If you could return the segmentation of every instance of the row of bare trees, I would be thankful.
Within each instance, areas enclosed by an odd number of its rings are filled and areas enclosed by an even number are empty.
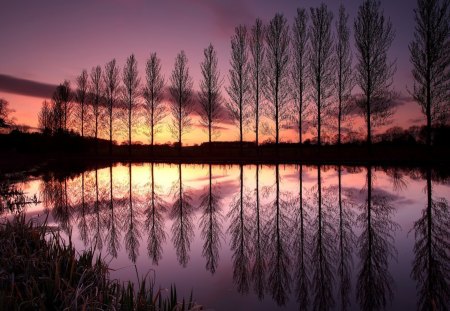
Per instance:
[[[73,102],[77,103],[73,116],[81,136],[85,135],[86,125],[90,126],[94,137],[98,138],[100,127],[107,134],[112,145],[115,118],[119,119],[120,130],[126,134],[129,146],[132,141],[133,123],[143,116],[152,147],[155,135],[161,131],[162,120],[170,114],[171,120],[168,128],[180,147],[183,138],[193,126],[192,115],[195,111],[201,118],[201,125],[207,130],[209,143],[220,134],[215,125],[225,118],[231,118],[239,129],[239,141],[244,142],[244,132],[249,129],[254,133],[256,145],[260,142],[260,134],[272,135],[276,144],[280,143],[280,130],[294,127],[298,132],[300,142],[307,126],[314,128],[318,144],[322,144],[324,127],[337,132],[337,143],[341,145],[344,120],[360,115],[366,123],[367,143],[371,145],[374,128],[387,123],[394,112],[393,76],[397,66],[388,59],[388,53],[395,36],[391,21],[385,17],[378,0],[365,0],[359,7],[353,26],[355,50],[350,47],[349,16],[344,7],[340,6],[337,20],[333,26],[333,14],[324,3],[310,10],[298,9],[291,29],[283,14],[276,14],[265,26],[259,18],[249,30],[245,25],[239,25],[231,39],[231,56],[226,101],[221,93],[223,82],[218,66],[217,52],[211,44],[205,49],[201,70],[202,77],[197,98],[194,93],[185,51],[178,53],[168,86],[162,73],[160,60],[154,52],[147,61],[145,82],[141,83],[134,54],[128,57],[121,76],[115,59],[106,64],[104,70],[99,66],[93,68],[90,75],[84,69],[76,81],[76,91],[72,92],[67,81],[57,87],[51,103],[45,101],[39,118],[40,128],[52,131],[68,129]],[[415,83],[411,94],[422,107],[427,119],[427,143],[431,144],[431,127],[446,122],[449,113],[450,83],[450,0],[418,0],[418,7],[415,11],[416,26],[414,40],[410,46]],[[355,86],[359,89],[358,95],[353,92]],[[261,122],[263,116],[270,122]],[[351,57],[354,50],[356,61]],[[170,106],[165,105],[166,98]]]

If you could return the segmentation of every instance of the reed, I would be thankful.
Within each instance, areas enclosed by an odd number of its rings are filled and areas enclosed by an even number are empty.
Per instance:
[[[0,224],[0,310],[8,305],[8,310],[202,310],[201,306],[193,302],[192,293],[188,301],[178,299],[175,285],[171,286],[168,296],[163,289],[157,289],[153,278],[148,275],[139,279],[138,286],[131,282],[121,282],[110,278],[110,269],[103,259],[91,249],[78,254],[72,244],[71,240],[67,243],[60,235],[58,230],[44,224],[36,224],[31,220],[27,221],[22,213]]]

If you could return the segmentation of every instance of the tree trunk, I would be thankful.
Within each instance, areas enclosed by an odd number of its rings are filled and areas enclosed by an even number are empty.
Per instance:
[[[111,99],[110,106],[110,123],[109,121],[110,128],[109,135],[110,133],[109,146],[109,150],[110,156],[112,153],[112,130],[113,132],[112,125],[113,120],[112,117],[113,117],[112,115],[113,103]]]

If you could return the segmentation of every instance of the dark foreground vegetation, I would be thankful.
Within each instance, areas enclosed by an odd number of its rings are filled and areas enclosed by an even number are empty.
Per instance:
[[[399,129],[385,133],[377,138],[376,142],[369,146],[362,142],[355,142],[338,145],[323,145],[319,146],[312,142],[307,141],[302,144],[286,143],[256,145],[250,142],[245,143],[233,142],[215,142],[192,146],[185,146],[180,149],[178,144],[153,146],[145,145],[121,145],[113,144],[111,151],[109,141],[91,138],[83,138],[77,134],[69,132],[62,132],[56,135],[47,135],[39,133],[25,133],[18,131],[13,131],[8,134],[0,135],[0,173],[36,170],[44,170],[53,169],[62,170],[66,167],[70,171],[95,166],[108,165],[112,162],[130,162],[197,163],[229,164],[238,163],[244,164],[249,163],[271,164],[280,163],[366,165],[424,166],[428,165],[448,167],[450,163],[450,128],[445,127],[434,130],[434,144],[430,147],[425,145],[420,138],[420,130],[418,135]]]
[[[70,240],[67,244],[60,236],[58,230],[45,225],[38,225],[30,221],[26,221],[24,215],[17,215],[12,220],[0,224],[0,310],[7,306],[9,310],[143,310],[201,310],[200,306],[192,302],[192,294],[189,301],[178,301],[176,288],[171,286],[170,293],[166,294],[164,290],[156,288],[154,280],[147,275],[139,280],[139,284],[125,283],[111,279],[109,273],[110,269],[105,261],[89,249],[78,255]]]

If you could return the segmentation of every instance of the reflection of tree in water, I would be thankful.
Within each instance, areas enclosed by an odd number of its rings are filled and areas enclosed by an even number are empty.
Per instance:
[[[81,175],[81,185],[79,188],[79,192],[77,197],[79,197],[79,204],[75,208],[76,218],[77,222],[77,226],[80,233],[80,238],[86,248],[89,242],[89,229],[88,224],[89,208],[88,203],[86,199],[86,193],[85,184],[86,186],[85,177],[85,171]]]
[[[191,203],[192,199],[190,194],[184,187],[182,180],[182,172],[181,163],[178,166],[179,175],[178,173],[179,179],[174,184],[171,191],[175,199],[170,212],[170,216],[173,221],[172,228],[172,241],[175,247],[178,261],[185,268],[189,260],[189,256],[190,244],[194,234],[192,218],[193,207]]]
[[[121,219],[120,215],[116,209],[116,204],[120,204],[120,202],[115,202],[114,195],[113,172],[112,164],[109,168],[109,204],[107,213],[106,218],[106,225],[107,231],[105,239],[107,244],[107,248],[108,252],[113,258],[117,258],[118,252],[120,248],[120,227]]]
[[[241,163],[240,168],[240,190],[238,194],[233,197],[228,215],[230,221],[230,225],[227,232],[231,235],[231,250],[233,253],[232,257],[233,261],[233,279],[237,287],[238,292],[243,293],[247,293],[249,290],[249,282],[250,274],[249,276],[250,258],[250,244],[251,232],[249,226],[250,222],[250,218],[244,207],[249,202],[244,193],[243,170],[243,166]]]
[[[129,184],[128,195],[128,201],[125,207],[124,227],[126,231],[124,236],[125,248],[127,250],[129,259],[135,264],[137,257],[139,254],[139,248],[141,236],[140,226],[141,227],[139,211],[139,207],[133,198],[132,179],[132,169],[131,162],[129,162],[128,167]]]
[[[90,198],[92,201],[93,208],[92,208],[89,228],[91,232],[93,232],[92,242],[95,249],[102,250],[103,248],[103,230],[105,230],[105,217],[103,213],[103,205],[100,200],[101,194],[100,196],[99,190],[98,171],[97,168],[94,172],[94,180],[90,184],[90,188],[94,190],[94,194]]]
[[[337,191],[338,195],[338,203],[339,207],[338,211],[339,215],[338,236],[338,265],[337,269],[339,278],[339,290],[338,290],[340,301],[341,310],[345,310],[349,309],[350,305],[351,281],[351,271],[353,264],[352,256],[356,240],[356,236],[353,230],[353,226],[355,225],[355,216],[352,210],[352,203],[348,197],[343,199],[342,188],[342,166],[337,166],[338,174],[338,187]]]
[[[313,276],[312,280],[313,288],[313,310],[329,310],[333,308],[335,304],[333,296],[334,274],[333,276],[334,266],[333,264],[336,260],[336,251],[335,247],[336,235],[335,221],[333,214],[332,198],[326,195],[322,197],[321,167],[319,165],[317,171],[318,177],[317,190],[313,189],[313,193],[312,197],[317,203],[317,217],[313,220],[312,225],[313,240],[312,243]],[[329,188],[325,193],[330,194]]]
[[[386,175],[390,177],[392,181],[393,189],[395,191],[402,191],[407,188],[407,183],[405,177],[406,177],[402,170],[398,168],[387,168],[385,171]]]
[[[256,165],[256,174],[255,197],[255,205],[254,222],[254,226],[252,231],[253,245],[253,251],[254,257],[253,264],[251,268],[251,278],[253,282],[253,286],[256,294],[260,300],[264,297],[265,285],[265,278],[267,266],[265,255],[265,243],[266,238],[263,229],[263,219],[261,211],[260,197],[259,180],[259,165]]]
[[[394,209],[386,195],[373,192],[372,168],[368,166],[366,183],[367,191],[367,198],[361,207],[362,212],[357,218],[357,222],[362,230],[357,242],[359,256],[361,260],[357,279],[356,294],[361,309],[366,310],[377,310],[384,309],[387,303],[391,301],[393,297],[392,286],[394,282],[388,268],[389,258],[396,258],[393,233],[399,226],[390,219]]]
[[[305,200],[303,196],[303,167],[299,164],[299,187],[298,198],[294,200],[293,204],[294,208],[294,222],[293,226],[294,230],[293,235],[294,236],[293,243],[293,250],[295,258],[294,270],[295,282],[295,287],[297,295],[297,300],[299,303],[299,309],[308,309],[309,303],[309,291],[311,282],[309,274],[310,264],[311,260],[310,256],[311,250],[311,243],[309,233],[309,215],[305,207]]]
[[[147,209],[145,211],[146,217],[145,226],[149,233],[147,246],[148,254],[154,264],[158,264],[162,257],[162,244],[166,239],[166,234],[164,228],[164,215],[163,215],[167,208],[166,203],[161,196],[159,187],[155,184],[154,171],[154,165],[155,164],[151,163],[151,184],[150,191],[151,191]]]
[[[21,188],[15,184],[11,184],[11,182],[5,179],[0,176],[0,215],[7,212],[14,213],[21,212],[27,206],[31,204],[35,204],[39,203],[36,195],[30,197],[25,194],[23,190],[19,189]]]
[[[71,231],[71,221],[72,213],[71,202],[68,195],[67,188],[67,179],[61,180],[52,177],[50,180],[44,181],[41,185],[41,193],[43,200],[44,206],[47,210],[51,210],[52,215],[54,220],[59,224],[60,228],[70,235]]]
[[[210,163],[209,168],[209,185],[204,193],[200,198],[200,208],[203,213],[200,220],[201,236],[204,241],[202,254],[206,259],[206,269],[213,274],[216,270],[219,259],[219,248],[221,244],[221,239],[223,238],[222,227],[223,216],[221,213],[221,196],[218,187],[212,184],[212,167]]]
[[[415,237],[416,240],[414,248],[415,256],[411,275],[413,279],[417,281],[418,297],[418,310],[447,310],[450,304],[450,214],[447,200],[444,198],[433,198],[431,176],[431,169],[427,169],[427,184],[426,188],[427,196],[427,207],[423,210],[421,218],[414,223]]]
[[[291,203],[287,194],[280,191],[280,186],[279,165],[275,166],[275,197],[273,201],[268,204],[269,210],[274,213],[270,214],[267,222],[268,242],[267,246],[268,264],[268,288],[271,293],[273,298],[279,305],[283,305],[287,302],[290,291],[290,284],[289,263],[290,265],[289,250],[290,208]]]

